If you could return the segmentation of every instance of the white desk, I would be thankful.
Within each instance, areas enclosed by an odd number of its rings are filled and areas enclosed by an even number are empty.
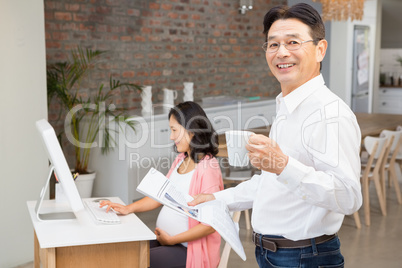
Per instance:
[[[40,267],[40,261],[42,261],[43,267],[142,267],[149,267],[149,240],[155,239],[154,233],[134,214],[120,216],[121,224],[113,225],[103,225],[90,221],[81,224],[77,219],[63,220],[57,220],[41,222],[36,218],[35,209],[36,200],[27,202],[29,212],[33,223],[35,234],[35,267]],[[47,200],[42,203],[41,213],[54,212],[70,211],[68,204],[57,203],[53,200]],[[109,198],[114,202],[124,203],[118,198]]]

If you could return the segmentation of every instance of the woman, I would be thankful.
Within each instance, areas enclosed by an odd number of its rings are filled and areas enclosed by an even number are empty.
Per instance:
[[[222,175],[218,162],[215,157],[218,152],[218,140],[217,135],[213,128],[204,111],[199,105],[193,102],[184,102],[171,109],[168,116],[171,132],[170,139],[174,141],[176,151],[180,153],[174,161],[167,175],[181,191],[187,192],[193,196],[202,193],[213,193],[223,189]],[[164,206],[161,210],[157,220],[155,232],[157,240],[150,243],[150,262],[151,268],[165,267],[201,267],[206,268],[218,266],[220,255],[220,235],[212,228]],[[144,198],[127,206],[107,201],[101,203],[102,207],[108,205],[108,209],[112,208],[122,214],[150,211],[159,207],[160,203],[148,197]]]

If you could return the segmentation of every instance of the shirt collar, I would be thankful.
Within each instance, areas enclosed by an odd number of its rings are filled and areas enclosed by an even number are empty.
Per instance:
[[[284,97],[283,97],[281,92],[276,98],[277,106],[277,113],[279,109],[279,105],[285,104],[285,105],[290,115],[304,100],[316,90],[321,87],[325,84],[322,74],[320,74],[302,85]]]

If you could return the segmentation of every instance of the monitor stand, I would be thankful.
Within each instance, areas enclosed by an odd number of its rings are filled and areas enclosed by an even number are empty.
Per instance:
[[[54,170],[54,166],[52,165],[51,164],[49,174],[45,184],[42,189],[40,195],[40,197],[36,204],[35,211],[37,218],[40,221],[53,220],[59,220],[76,219],[75,213],[71,212],[60,212],[44,213],[40,213],[40,209],[42,205],[46,191],[47,191],[52,173]]]

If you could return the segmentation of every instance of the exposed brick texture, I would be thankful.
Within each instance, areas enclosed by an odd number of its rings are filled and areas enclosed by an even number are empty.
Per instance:
[[[85,86],[89,89],[84,92],[84,96],[96,91],[101,81],[107,85],[109,73],[122,81],[152,86],[153,104],[162,102],[162,88],[178,89],[179,96],[176,102],[182,101],[183,82],[190,81],[194,82],[194,97],[196,101],[205,96],[218,95],[230,95],[272,97],[278,94],[280,90],[279,85],[268,69],[261,46],[264,41],[262,21],[264,15],[273,5],[286,4],[287,0],[254,0],[254,9],[243,15],[238,13],[239,1],[234,0],[65,0],[45,0],[46,54],[48,64],[65,60],[71,48],[79,46],[109,51],[104,62],[98,66]],[[116,103],[131,109],[140,109],[140,97],[138,92],[122,90],[121,95],[116,96]],[[52,102],[49,107],[49,119],[54,121],[59,113],[59,107]]]

